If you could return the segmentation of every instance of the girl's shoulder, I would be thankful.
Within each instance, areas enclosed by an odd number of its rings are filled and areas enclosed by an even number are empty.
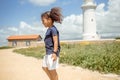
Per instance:
[[[53,31],[58,31],[56,27],[54,26],[49,29]]]
[[[54,35],[55,35],[59,34],[59,32],[55,26],[54,26],[49,29],[51,29],[51,33]]]

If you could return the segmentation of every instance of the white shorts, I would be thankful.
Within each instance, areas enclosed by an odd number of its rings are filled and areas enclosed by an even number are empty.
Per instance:
[[[45,55],[43,59],[42,66],[43,67],[48,67],[48,70],[53,70],[57,68],[58,68],[59,63],[59,59],[58,56],[56,61],[53,61],[52,56],[52,54],[48,55]]]

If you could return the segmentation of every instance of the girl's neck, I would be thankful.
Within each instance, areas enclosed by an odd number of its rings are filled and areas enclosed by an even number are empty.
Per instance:
[[[54,26],[53,24],[50,24],[48,28],[50,28]]]

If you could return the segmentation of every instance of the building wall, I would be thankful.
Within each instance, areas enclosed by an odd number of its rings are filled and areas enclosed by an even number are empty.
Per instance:
[[[38,43],[40,41],[36,40],[11,40],[12,41],[8,41],[8,46],[15,47],[34,47],[39,46]],[[30,41],[30,45],[29,46],[29,41]],[[27,43],[25,42],[27,41]]]

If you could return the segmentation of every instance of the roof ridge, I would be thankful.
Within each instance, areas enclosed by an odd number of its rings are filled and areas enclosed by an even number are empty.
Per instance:
[[[39,36],[40,38],[42,37],[38,34],[33,34],[29,35],[13,35],[8,37],[7,39],[10,40],[16,40],[29,39],[37,39]]]

